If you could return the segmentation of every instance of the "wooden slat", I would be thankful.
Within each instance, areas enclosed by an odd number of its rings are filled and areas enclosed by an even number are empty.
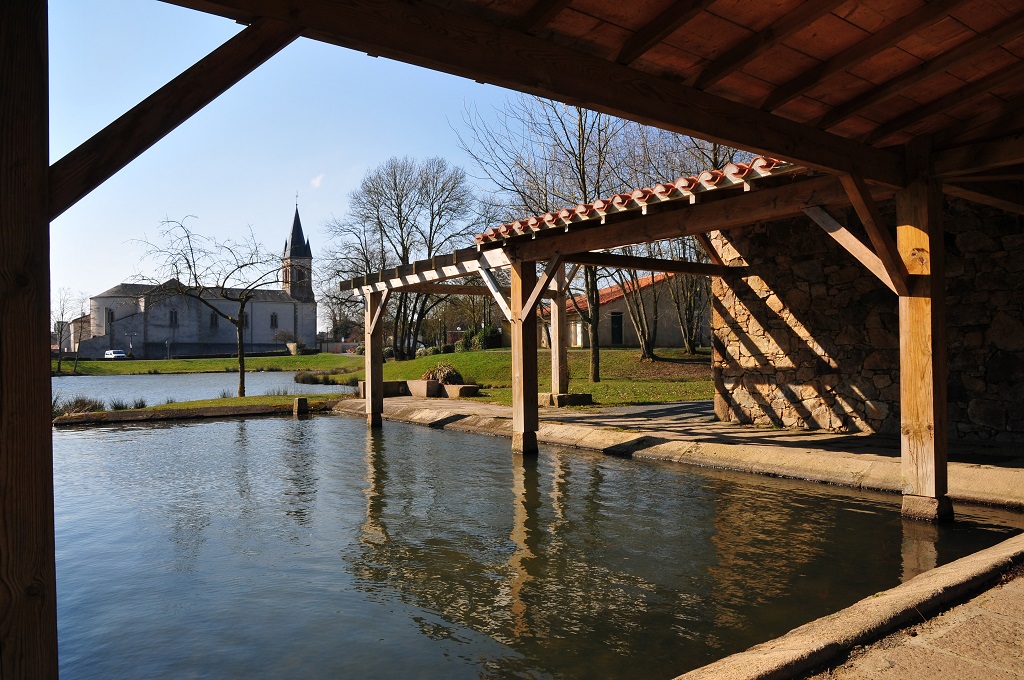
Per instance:
[[[903,156],[881,150],[690,88],[673,80],[615,64],[588,54],[427,3],[408,3],[395,0],[366,0],[360,3],[295,2],[291,0],[221,0],[212,3],[195,0],[163,0],[184,6],[215,7],[224,15],[258,14],[298,22],[308,27],[303,35],[370,53],[557,100],[760,153],[764,153],[826,171],[849,172],[893,188],[904,185]]]
[[[663,40],[695,17],[708,6],[712,4],[714,0],[677,0],[646,25],[634,33],[621,48],[615,60],[618,64],[627,65],[631,64]]]
[[[50,219],[58,216],[216,98],[298,37],[301,31],[295,24],[270,19],[260,19],[208,55],[58,161],[50,169]]]
[[[49,300],[50,290],[47,178],[48,157],[47,20],[45,0],[5,0],[0,3],[0,231],[0,526],[0,678],[58,678],[52,453],[50,414]]]
[[[724,54],[717,58],[702,70],[693,85],[698,89],[703,90],[737,71],[787,38],[811,24],[847,0],[809,0],[808,2],[789,12],[773,24],[753,37],[746,37]]]
[[[939,177],[949,177],[967,173],[982,172],[1024,163],[1024,131],[1015,134],[981,143],[965,145],[935,153],[933,157],[932,173]]]
[[[867,187],[860,178],[852,176],[844,176],[840,178],[853,206],[859,217],[874,247],[875,254],[879,258],[885,269],[894,291],[901,295],[907,295],[907,271],[897,248],[895,241],[887,228]]]
[[[695,275],[721,276],[731,273],[735,274],[739,268],[733,268],[720,265],[646,257],[630,256],[607,253],[596,253],[588,252],[565,256],[564,261],[568,263],[645,271],[679,273]]]
[[[837,177],[823,176],[767,190],[739,193],[733,198],[689,206],[677,211],[650,214],[619,222],[582,229],[567,233],[557,230],[555,235],[543,239],[540,231],[535,239],[508,240],[506,248],[511,251],[508,255],[544,261],[555,254],[570,256],[581,252],[610,249],[634,244],[743,226],[801,214],[804,209],[814,206],[831,207],[849,205],[849,198]],[[886,190],[880,190],[882,195],[887,195]]]
[[[852,256],[857,260],[891,290],[896,293],[896,288],[888,272],[877,255],[846,228],[837,221],[826,211],[819,207],[813,207],[804,211],[807,216],[819,226]]]
[[[881,141],[911,125],[959,106],[966,102],[988,94],[990,90],[1020,78],[1024,76],[1024,61],[1019,61],[1013,64],[988,75],[940,98],[896,117],[879,126],[864,138],[866,143],[871,144]]]
[[[945,17],[952,10],[967,0],[934,0],[869,36],[856,45],[819,64],[774,90],[765,100],[761,108],[765,110],[773,110],[792,100],[816,86],[831,76],[860,63],[909,36]]]
[[[949,182],[943,184],[943,193],[1024,216],[1024,193],[1019,182],[1009,183],[1005,186],[1000,183],[991,183],[984,185],[965,186]]]
[[[911,69],[833,109],[814,124],[819,127],[827,129],[864,110],[897,95],[920,82],[969,60],[980,54],[993,49],[1024,31],[1024,12],[1012,19],[976,36],[957,47]]]
[[[413,264],[369,274],[340,282],[338,287],[340,291],[358,290],[368,286],[374,290],[397,289],[405,289],[414,284],[437,282],[466,276],[478,272],[481,267],[481,259],[487,266],[498,267],[508,266],[508,260],[500,250],[481,253],[475,248],[465,248],[450,254],[418,261]]]
[[[571,0],[538,0],[520,19],[517,23],[520,28],[525,31],[530,32],[543,27],[553,20],[557,15],[571,4]]]

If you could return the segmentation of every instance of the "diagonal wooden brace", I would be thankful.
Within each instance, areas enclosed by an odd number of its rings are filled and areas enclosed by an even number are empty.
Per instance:
[[[524,303],[523,315],[532,314],[541,296],[549,285],[562,263],[562,256],[555,255],[548,263],[544,273],[536,284],[525,304]]]
[[[907,268],[899,254],[894,238],[886,227],[868,188],[861,177],[847,174],[841,176],[842,183],[875,249],[875,253],[881,262],[892,284],[890,287],[901,296],[909,293]]]
[[[492,295],[507,321],[512,322],[512,313],[508,302],[505,298],[500,287],[494,277],[492,271],[481,263],[479,273],[485,284],[490,291]]]
[[[821,207],[813,207],[804,210],[805,214],[841,245],[845,250],[863,265],[893,292],[899,293],[895,284],[879,257],[859,239]]]

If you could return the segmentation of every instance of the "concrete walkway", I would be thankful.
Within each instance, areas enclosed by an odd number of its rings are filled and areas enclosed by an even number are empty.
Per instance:
[[[932,570],[830,616],[806,624],[784,636],[686,674],[687,680],[798,678],[856,652],[849,662],[814,679],[828,678],[1024,678],[1024,576],[1008,578],[1007,573],[1020,574],[1024,560],[1024,535],[1019,535],[993,547]],[[899,439],[880,435],[847,435],[790,430],[753,429],[715,422],[709,402],[693,402],[650,406],[568,409],[541,408],[538,439],[542,444],[593,449],[611,454],[671,461],[895,492],[900,490]],[[1024,448],[950,442],[950,495],[953,499],[1024,509]],[[384,419],[501,436],[511,436],[510,408],[470,401],[404,397],[385,400]],[[346,400],[334,410],[363,418],[363,400]],[[980,592],[973,600],[933,619],[920,622]]]

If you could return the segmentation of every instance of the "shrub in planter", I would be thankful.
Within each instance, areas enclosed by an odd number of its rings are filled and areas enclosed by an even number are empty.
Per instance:
[[[443,384],[464,384],[462,375],[449,362],[440,362],[434,368],[427,371],[422,376],[421,380],[435,380]]]

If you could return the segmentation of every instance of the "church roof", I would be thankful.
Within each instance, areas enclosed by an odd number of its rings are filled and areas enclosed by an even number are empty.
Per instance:
[[[304,236],[299,215],[297,206],[296,206],[291,233],[285,244],[283,258],[312,258],[311,248],[308,240]]]
[[[138,297],[148,292],[154,288],[153,284],[120,283],[109,289],[92,297],[100,298],[111,297]]]

